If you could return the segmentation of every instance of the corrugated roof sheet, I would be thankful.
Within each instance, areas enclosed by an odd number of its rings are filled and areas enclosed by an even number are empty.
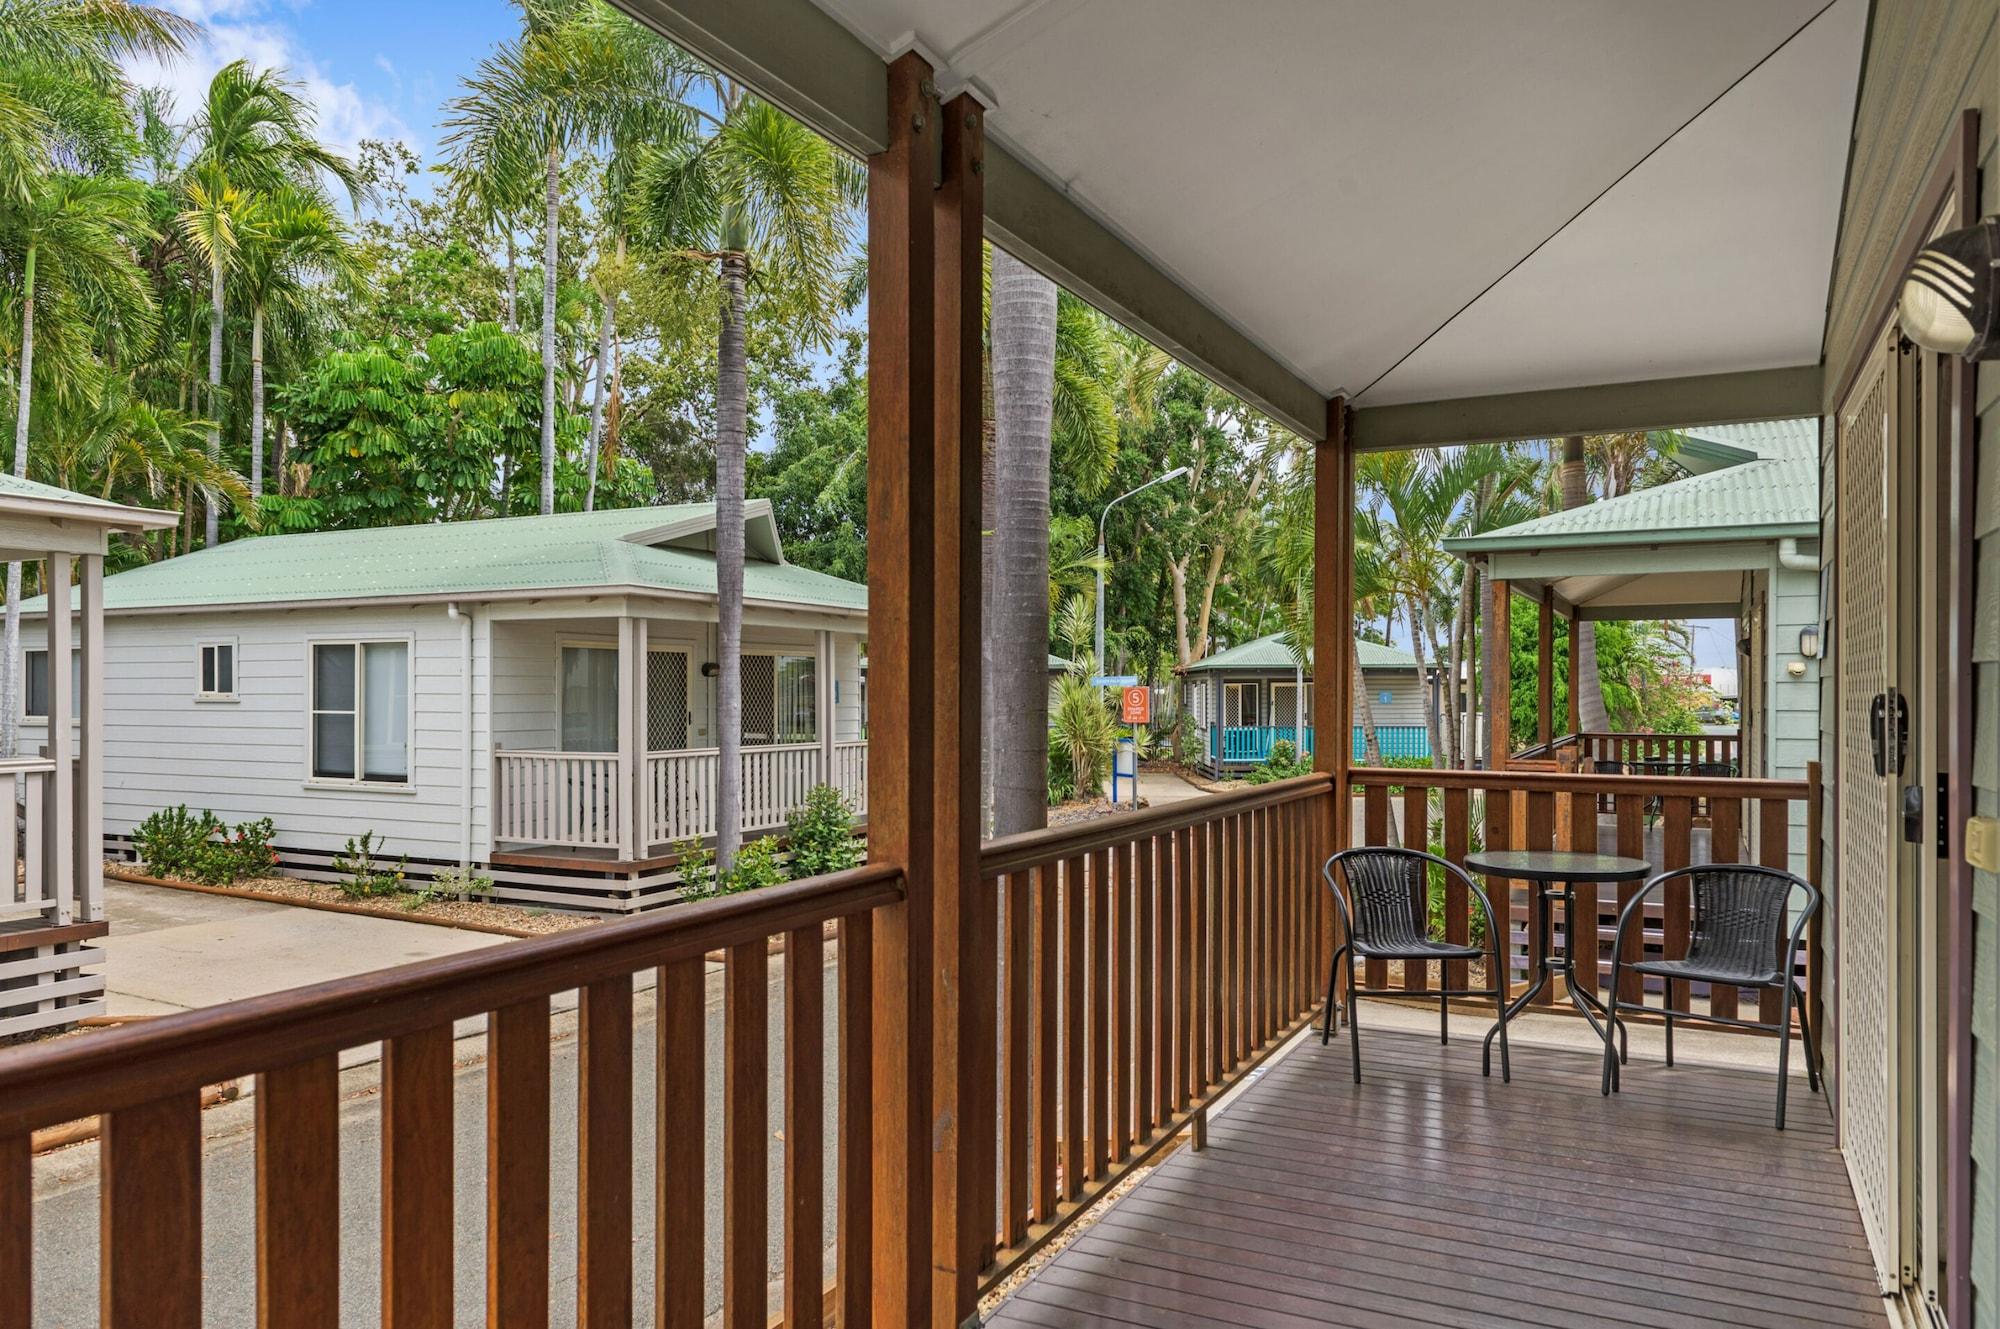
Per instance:
[[[1475,536],[1446,540],[1446,549],[1461,554],[1561,547],[1778,538],[1817,534],[1819,518],[1819,421],[1811,418],[1684,430],[1689,437],[1754,453],[1755,459]]]
[[[713,555],[701,550],[638,544],[634,538],[671,524],[713,519],[713,504],[680,505],[246,538],[121,573],[104,581],[107,610],[348,600],[482,596],[523,590],[574,591],[631,587],[714,596],[716,581]],[[750,601],[851,610],[867,608],[867,587],[789,564],[752,560],[745,567],[745,598]]]
[[[1281,634],[1271,634],[1210,655],[1187,666],[1183,672],[1292,670],[1296,663]],[[1378,643],[1363,640],[1356,643],[1363,670],[1416,670],[1417,662],[1413,655]]]

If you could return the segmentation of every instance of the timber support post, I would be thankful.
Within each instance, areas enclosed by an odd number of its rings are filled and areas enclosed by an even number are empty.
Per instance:
[[[1572,609],[1568,619],[1568,646],[1567,727],[1569,733],[1576,735],[1581,733],[1580,687],[1582,634],[1591,629],[1582,619],[1580,610]],[[1579,743],[1578,762],[1583,760],[1582,744]]]
[[[1545,585],[1540,598],[1538,620],[1537,691],[1537,740],[1544,748],[1544,757],[1551,755],[1545,750],[1553,741],[1554,653],[1554,605],[1553,590]]]
[[[993,1240],[994,1092],[980,1055],[996,1046],[992,926],[979,911],[981,376],[984,110],[968,95],[939,106],[929,64],[909,52],[888,65],[887,147],[868,161],[870,694],[869,859],[903,869],[906,896],[876,913],[873,938],[871,1323],[954,1328],[976,1314],[978,1274]]]
[[[1511,695],[1512,593],[1510,581],[1488,578],[1489,596],[1485,628],[1487,640],[1485,679],[1487,735],[1487,770],[1497,771],[1506,769],[1511,755]]]
[[[1333,775],[1331,806],[1322,828],[1325,840],[1315,858],[1321,860],[1352,842],[1352,801],[1348,777],[1352,767],[1354,614],[1353,593],[1354,556],[1355,470],[1350,431],[1351,413],[1343,396],[1328,401],[1326,431],[1315,450],[1314,493],[1314,587],[1313,657],[1316,685],[1312,690],[1315,770]],[[1328,963],[1336,944],[1334,910],[1322,910],[1320,966]]]

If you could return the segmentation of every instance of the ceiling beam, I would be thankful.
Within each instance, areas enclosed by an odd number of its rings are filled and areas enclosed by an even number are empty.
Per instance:
[[[1819,415],[1821,408],[1822,367],[1816,365],[1555,389],[1361,408],[1354,411],[1353,436],[1356,449],[1367,451],[1425,448],[1451,444],[1692,427]]]
[[[1092,305],[1307,439],[1318,440],[1325,430],[1327,394],[1305,381],[1017,156],[989,137],[985,155],[986,235],[995,243]],[[854,154],[863,157],[882,149],[887,111],[885,57],[808,0],[612,0],[620,7]]]

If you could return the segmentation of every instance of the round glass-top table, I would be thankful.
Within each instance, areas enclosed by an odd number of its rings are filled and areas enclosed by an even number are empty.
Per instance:
[[[1605,854],[1549,850],[1491,850],[1466,855],[1464,868],[1488,879],[1519,880],[1530,882],[1530,954],[1541,958],[1527,989],[1506,1007],[1506,1018],[1512,1019],[1545,988],[1551,971],[1563,974],[1569,998],[1601,1038],[1608,1035],[1599,1018],[1609,1014],[1593,992],[1578,988],[1574,970],[1577,922],[1574,889],[1576,882],[1639,882],[1651,875],[1651,865],[1645,860]],[[1551,905],[1559,900],[1565,906],[1566,942],[1560,954],[1552,956]],[[1596,919],[1590,920],[1591,964],[1595,964]],[[1485,1037],[1489,1046],[1499,1028],[1497,1024]],[[1495,911],[1504,920],[1505,909]]]

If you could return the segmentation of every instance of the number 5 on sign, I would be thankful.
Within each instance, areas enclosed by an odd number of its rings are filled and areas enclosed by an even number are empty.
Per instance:
[[[1121,722],[1126,724],[1141,725],[1150,723],[1150,689],[1144,686],[1130,686],[1122,689],[1121,702]]]

